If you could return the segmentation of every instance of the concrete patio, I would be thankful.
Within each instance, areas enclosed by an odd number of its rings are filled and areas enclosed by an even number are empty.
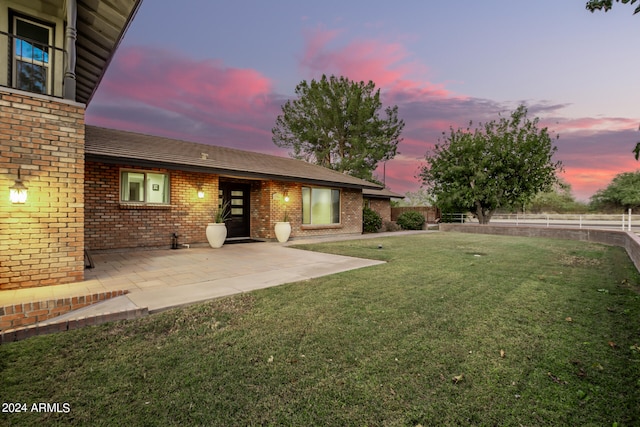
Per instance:
[[[108,291],[125,290],[129,293],[41,322],[40,325],[144,308],[150,313],[220,297],[313,278],[379,264],[380,261],[313,252],[287,247],[293,244],[312,242],[361,239],[372,239],[371,245],[378,245],[375,240],[389,235],[396,236],[421,233],[425,231],[335,237],[327,239],[298,240],[284,244],[265,242],[238,244],[228,244],[219,249],[203,247],[175,250],[166,249],[160,250],[113,251],[92,254],[96,268],[85,270],[85,281],[64,285],[4,291],[0,292],[0,307],[28,302],[52,300]]]

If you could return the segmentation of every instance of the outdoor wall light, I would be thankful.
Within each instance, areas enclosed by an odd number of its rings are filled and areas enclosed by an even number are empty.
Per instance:
[[[26,202],[27,198],[27,187],[23,183],[20,174],[20,169],[18,169],[18,177],[15,181],[15,183],[13,186],[9,187],[10,191],[10,199],[11,203],[16,204],[22,204]]]
[[[197,195],[199,199],[203,199],[205,195],[204,191],[202,187],[203,186],[199,186],[197,193]]]
[[[272,199],[275,201],[283,201],[286,203],[288,203],[290,199],[287,193],[284,194],[284,195],[278,192],[276,192],[272,194]]]

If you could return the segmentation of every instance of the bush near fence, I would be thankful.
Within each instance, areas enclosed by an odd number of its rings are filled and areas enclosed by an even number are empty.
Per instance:
[[[432,224],[437,222],[440,218],[441,214],[439,209],[435,207],[415,206],[417,207],[391,207],[391,221],[397,221],[397,219],[402,213],[410,211],[414,211],[419,213],[423,215],[425,219],[427,224],[431,223]]]

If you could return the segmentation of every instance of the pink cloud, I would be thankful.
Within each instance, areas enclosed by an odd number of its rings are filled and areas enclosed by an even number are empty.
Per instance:
[[[198,61],[173,51],[144,47],[128,47],[119,51],[87,112],[87,123],[173,137],[242,148],[249,148],[252,139],[260,139],[265,145],[270,143],[270,129],[279,111],[279,106],[274,94],[272,81],[255,70],[229,67],[219,60],[208,60]]]
[[[272,90],[272,82],[254,70],[225,67],[221,61],[212,60],[196,61],[171,51],[137,47],[123,48],[119,54],[101,88],[100,94],[108,100],[125,100],[134,101],[180,114],[196,115],[204,119],[225,116],[226,118],[235,117],[239,114],[260,114],[267,105],[267,100]]]
[[[424,66],[412,60],[410,54],[403,45],[396,43],[383,42],[375,40],[353,40],[342,46],[329,46],[343,31],[316,29],[305,33],[305,50],[300,62],[300,67],[312,78],[318,78],[321,74],[345,76],[354,81],[373,81],[377,87],[384,89],[387,95],[393,98],[394,93],[406,93],[416,97],[430,96],[445,97],[452,94],[441,85],[416,80],[416,75],[424,75],[427,70]]]
[[[640,119],[636,119],[616,117],[604,117],[600,118],[584,117],[583,118],[563,119],[558,119],[555,123],[551,123],[551,119],[545,120],[545,125],[557,132],[575,132],[586,131],[590,133],[601,131],[617,131],[634,130],[638,129],[638,125]]]
[[[87,122],[91,124],[275,154],[287,155],[271,143],[271,129],[286,97],[273,92],[274,82],[256,70],[230,67],[219,60],[196,61],[177,52],[139,47],[123,47],[116,56],[87,112]],[[465,127],[471,119],[475,123],[495,119],[498,112],[510,111],[511,106],[491,100],[456,96],[442,85],[432,83],[420,77],[427,74],[427,68],[415,61],[402,44],[372,40],[356,40],[340,43],[344,31],[317,29],[304,34],[305,48],[298,62],[304,74],[317,79],[321,73],[343,75],[353,80],[374,81],[381,90],[385,104],[398,105],[400,116],[406,123],[398,156],[386,164],[386,183],[394,191],[402,193],[419,189],[419,181],[416,176],[425,154],[450,127]],[[560,118],[563,105],[551,105],[541,102],[530,106],[531,116],[542,115],[543,125],[560,134],[556,158],[565,162],[565,178],[572,184],[575,196],[586,201],[599,188],[604,188],[617,173],[638,168],[640,164],[634,160],[631,150],[639,139],[637,129],[638,119],[616,118]],[[377,176],[382,179],[382,167],[378,167]]]

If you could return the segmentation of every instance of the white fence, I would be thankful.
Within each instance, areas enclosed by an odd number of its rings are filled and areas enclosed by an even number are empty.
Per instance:
[[[613,214],[609,215],[601,214],[538,214],[519,213],[515,214],[494,214],[490,222],[493,225],[524,225],[528,226],[557,227],[593,228],[602,229],[614,229],[640,232],[640,214]],[[478,220],[471,214],[454,213],[456,214],[443,214],[443,221],[455,223],[478,223]]]

